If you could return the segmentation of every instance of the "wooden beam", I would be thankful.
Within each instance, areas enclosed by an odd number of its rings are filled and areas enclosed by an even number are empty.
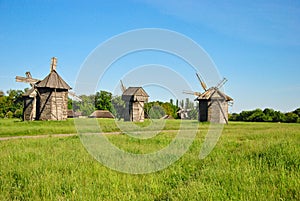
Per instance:
[[[34,84],[39,81],[41,80],[37,79],[31,78],[26,77],[16,76],[16,82],[22,82],[27,83]]]
[[[50,72],[55,71],[56,71],[57,63],[57,58],[56,57],[52,57],[51,59]]]
[[[216,100],[221,111],[224,119],[226,123],[227,125],[228,123],[228,119],[227,119],[223,109],[219,101],[220,100]]]

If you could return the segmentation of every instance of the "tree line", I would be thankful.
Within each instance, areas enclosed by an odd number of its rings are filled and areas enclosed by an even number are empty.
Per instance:
[[[81,112],[83,116],[88,116],[95,110],[107,110],[111,112],[115,117],[119,119],[123,118],[125,110],[125,103],[120,96],[114,96],[109,92],[105,91],[101,91],[93,95],[83,95],[79,96],[83,101],[77,101],[69,99],[68,108],[76,112]],[[179,119],[178,111],[182,108],[189,110],[189,119],[197,119],[197,109],[194,105],[194,101],[190,101],[188,98],[185,100],[179,100],[181,101],[176,100],[176,105],[172,99],[168,102],[154,101],[145,103],[144,108],[145,116],[154,119],[158,119],[163,117],[167,114],[170,118]]]
[[[68,109],[72,110],[75,112],[80,112],[84,116],[89,116],[93,111],[98,110],[107,110],[111,112],[116,118],[121,119],[125,111],[125,103],[120,96],[113,96],[112,93],[105,91],[99,91],[94,94],[88,95],[80,95],[79,97],[82,101],[78,101],[68,98]],[[144,110],[147,117],[157,119],[167,115],[171,118],[177,119],[181,117],[178,114],[178,112],[181,108],[189,110],[189,119],[197,119],[197,109],[194,105],[194,101],[190,101],[188,98],[185,100],[178,100],[174,103],[173,98],[168,102],[155,101],[151,102],[145,103]],[[0,91],[0,118],[21,118],[23,111],[23,95],[28,89],[27,87],[23,90],[10,90],[5,93],[2,91]]]
[[[81,112],[85,116],[89,116],[94,110],[109,110],[116,118],[121,119],[125,111],[125,103],[120,96],[113,96],[112,93],[105,91],[100,91],[90,95],[79,95],[82,101],[78,101],[70,99],[68,101],[68,109],[71,109],[76,112]],[[144,108],[146,117],[157,119],[161,118],[167,115],[171,118],[177,119],[181,117],[178,112],[182,109],[186,111],[188,119],[197,119],[198,115],[198,104],[186,98],[185,100],[175,100],[171,99],[167,102],[156,101],[145,103]],[[249,111],[243,111],[239,113],[235,113],[229,114],[229,121],[262,122],[273,122],[300,123],[300,108],[297,109],[291,112],[283,113],[279,111],[276,111],[270,108],[263,109],[257,109]],[[5,93],[0,90],[0,118],[21,118],[23,111],[23,94],[29,89],[27,88],[23,90],[9,90]]]
[[[249,111],[243,111],[239,113],[233,113],[229,115],[229,120],[232,121],[237,121],[256,122],[276,122],[295,123],[300,123],[300,108],[297,109],[291,112],[283,113],[279,111],[274,111],[276,110],[269,108],[267,108],[263,110],[261,109],[257,109]]]

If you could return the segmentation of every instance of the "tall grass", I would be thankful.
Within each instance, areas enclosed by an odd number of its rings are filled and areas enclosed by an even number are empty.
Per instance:
[[[250,123],[232,123],[225,127],[222,135],[217,145],[210,155],[203,160],[199,160],[198,156],[207,130],[207,125],[203,125],[189,151],[179,160],[164,170],[154,173],[142,175],[132,175],[117,172],[105,167],[99,163],[88,154],[77,136],[65,138],[21,139],[5,141],[0,142],[1,151],[0,156],[0,200],[300,200],[300,161],[299,157],[300,149],[300,125],[292,124]],[[152,139],[135,139],[126,135],[114,135],[108,136],[110,141],[128,152],[138,153],[146,153],[167,146],[169,142],[174,136],[174,132],[163,131]]]
[[[76,123],[82,125],[87,128],[79,128],[83,132],[99,132],[100,130],[98,128],[94,128],[95,120],[100,127],[102,132],[119,132],[124,131],[137,130],[136,127],[140,128],[142,130],[148,129],[155,130],[176,130],[180,128],[181,120],[169,120],[165,121],[155,120],[153,121],[149,120],[145,120],[145,122],[129,122],[119,121],[112,119],[68,119],[64,121],[22,121],[19,119],[0,119],[0,137],[15,136],[33,135],[56,134],[70,134],[77,133],[76,127]],[[186,129],[190,128],[194,128],[198,121],[185,121]],[[158,125],[162,125],[164,127],[159,127]],[[207,125],[205,122],[203,125]],[[132,127],[135,126],[135,128]]]

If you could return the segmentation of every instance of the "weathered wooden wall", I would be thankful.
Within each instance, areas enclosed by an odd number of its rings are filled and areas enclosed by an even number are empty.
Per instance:
[[[24,121],[28,121],[31,120],[31,113],[33,109],[33,100],[35,99],[27,96],[26,97],[22,97],[24,98],[23,103],[24,104],[23,107],[23,119]]]
[[[136,102],[128,101],[127,101],[125,105],[124,121],[128,121],[143,122],[144,120],[144,102],[134,101]]]
[[[133,121],[139,122],[143,122],[144,120],[144,102],[133,102],[132,106],[133,114],[132,112],[132,117]]]
[[[39,89],[39,95],[37,99],[37,119],[40,120],[63,120],[67,119],[67,113],[68,95],[68,91],[66,90],[62,90],[56,89],[56,90],[44,88],[45,89]]]
[[[199,100],[199,113],[198,120],[201,122],[210,121],[208,122],[219,123],[227,123],[228,121],[228,104],[225,99],[224,97],[220,96],[220,94],[216,93],[214,93],[211,98],[212,99],[207,100],[203,99],[204,100]],[[222,110],[220,108],[221,105]]]

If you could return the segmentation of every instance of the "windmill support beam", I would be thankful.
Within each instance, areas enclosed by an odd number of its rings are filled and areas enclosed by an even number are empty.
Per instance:
[[[225,114],[223,109],[219,101],[217,99],[217,102],[223,117],[226,123],[227,124],[228,124],[228,120],[226,115]]]

